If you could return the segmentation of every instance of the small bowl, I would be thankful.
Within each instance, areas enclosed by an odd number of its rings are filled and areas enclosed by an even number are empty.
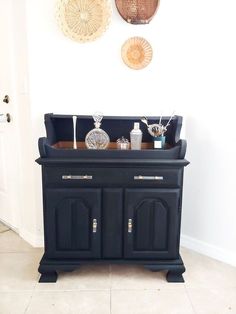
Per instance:
[[[128,150],[130,145],[129,141],[122,136],[122,138],[119,138],[117,141],[117,149],[122,150]]]

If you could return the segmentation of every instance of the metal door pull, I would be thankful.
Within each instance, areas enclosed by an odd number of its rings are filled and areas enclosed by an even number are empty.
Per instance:
[[[163,176],[147,176],[137,175],[139,176],[134,176],[134,180],[158,180],[160,181],[164,179]]]
[[[65,180],[92,180],[93,178],[93,176],[91,175],[62,175],[62,179]]]
[[[97,231],[97,219],[93,219],[93,233],[96,233]]]
[[[132,226],[133,228],[132,223],[132,219],[128,219],[128,233],[132,233]]]

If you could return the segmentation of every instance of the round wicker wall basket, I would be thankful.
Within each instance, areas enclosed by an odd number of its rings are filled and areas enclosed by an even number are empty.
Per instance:
[[[151,62],[153,53],[152,48],[148,41],[145,39],[141,37],[133,37],[129,39],[123,44],[123,45],[121,49],[121,55],[124,62],[127,66],[133,69],[137,70],[145,68],[150,62]]]
[[[117,9],[122,18],[129,23],[136,24],[145,24],[149,23],[155,14],[159,6],[159,0],[115,0]]]
[[[111,14],[111,7],[108,1],[110,0],[58,0],[57,9],[57,15],[58,23],[62,31],[65,35],[73,40],[80,42],[87,42],[95,40],[103,34],[107,28],[110,22]]]

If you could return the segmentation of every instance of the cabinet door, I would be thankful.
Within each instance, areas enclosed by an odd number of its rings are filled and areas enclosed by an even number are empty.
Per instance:
[[[180,193],[179,189],[127,189],[125,195],[125,258],[146,258],[155,259],[176,258],[178,257],[179,235],[179,199]]]
[[[101,253],[100,245],[101,237],[101,189],[46,189],[45,206],[45,249],[47,257],[54,257],[85,258],[99,258]]]

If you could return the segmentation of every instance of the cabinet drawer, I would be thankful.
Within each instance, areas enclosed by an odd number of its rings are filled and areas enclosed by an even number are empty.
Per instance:
[[[180,169],[169,168],[165,169],[161,168],[144,168],[140,167],[128,168],[111,168],[107,167],[99,168],[59,167],[44,167],[43,174],[44,172],[44,181],[47,186],[74,187],[109,186],[128,187],[126,186],[141,187],[180,187],[182,182],[182,170]]]

